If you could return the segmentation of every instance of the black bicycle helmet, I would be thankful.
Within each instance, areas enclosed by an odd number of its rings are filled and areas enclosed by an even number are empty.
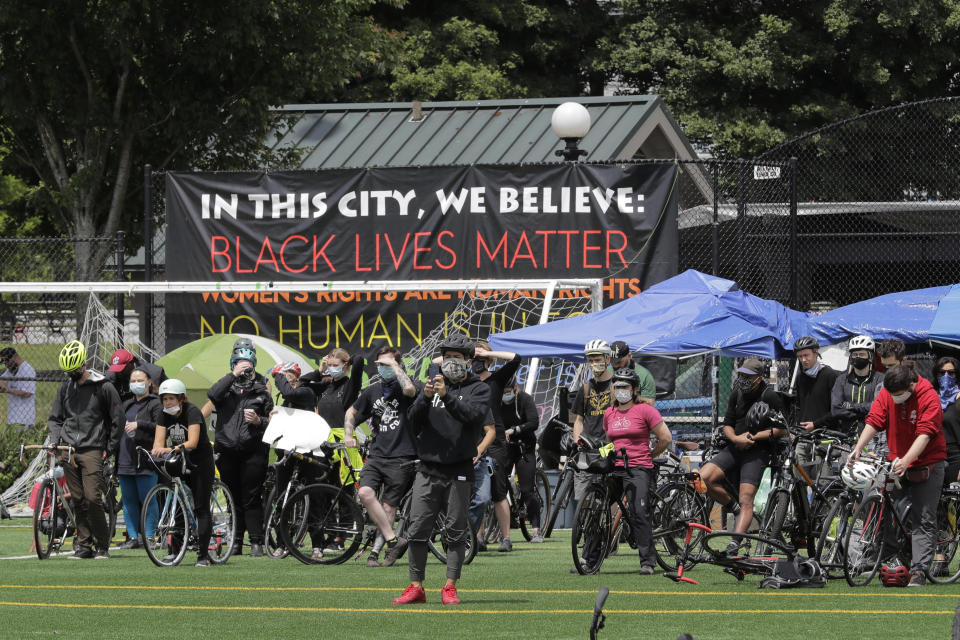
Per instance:
[[[817,340],[811,336],[802,336],[795,341],[793,349],[796,352],[807,349],[819,350],[820,346]]]
[[[473,340],[460,333],[455,333],[448,336],[442,340],[439,346],[439,350],[441,354],[446,351],[455,351],[463,354],[466,359],[470,359],[474,357],[475,353],[475,345]]]
[[[768,404],[762,401],[758,401],[753,404],[748,411],[746,416],[748,428],[751,434],[770,427],[771,420],[773,412]]]
[[[639,377],[635,370],[631,368],[622,368],[615,371],[613,375],[612,382],[614,385],[618,382],[626,382],[630,384],[635,388],[639,388]]]
[[[236,352],[240,349],[248,349],[255,352],[256,351],[256,347],[254,343],[250,338],[241,336],[236,339],[233,346],[233,351]]]

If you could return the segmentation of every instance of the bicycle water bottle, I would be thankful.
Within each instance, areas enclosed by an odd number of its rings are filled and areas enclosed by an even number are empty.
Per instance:
[[[769,372],[769,378],[771,387],[776,391],[779,391],[778,382],[778,367],[776,361],[772,361]]]
[[[58,480],[64,476],[64,471],[61,466],[57,466],[43,474],[41,480],[49,479]]]

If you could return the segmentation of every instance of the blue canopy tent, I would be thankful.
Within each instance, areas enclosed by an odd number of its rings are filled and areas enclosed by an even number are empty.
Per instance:
[[[876,340],[897,339],[909,344],[937,341],[960,344],[960,284],[891,293],[841,307],[809,318],[810,334],[825,344],[839,343],[859,334],[869,335]]]
[[[608,341],[623,340],[632,350],[643,354],[675,356],[714,353],[731,357],[759,356],[773,358],[787,351],[797,337],[806,334],[808,314],[792,310],[776,302],[756,297],[741,290],[735,282],[688,269],[679,275],[657,284],[637,295],[600,311],[490,336],[491,348],[514,352],[524,356],[557,357],[582,360],[583,345],[590,339],[601,338]]]

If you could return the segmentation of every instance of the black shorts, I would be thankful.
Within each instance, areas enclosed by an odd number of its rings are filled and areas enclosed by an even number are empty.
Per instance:
[[[718,466],[728,477],[734,469],[739,469],[740,483],[744,483],[759,486],[765,469],[770,464],[771,452],[769,448],[755,446],[745,450],[740,450],[731,445],[724,448],[707,462]]]
[[[360,474],[359,483],[360,487],[369,487],[376,492],[380,492],[380,502],[397,508],[404,496],[412,485],[416,470],[415,457],[398,457],[394,458],[370,457],[365,462]]]

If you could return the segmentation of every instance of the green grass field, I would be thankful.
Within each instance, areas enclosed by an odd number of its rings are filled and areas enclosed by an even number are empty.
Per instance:
[[[427,604],[395,608],[390,601],[409,583],[405,560],[390,568],[367,569],[359,560],[335,567],[305,566],[293,559],[234,557],[225,565],[201,569],[188,564],[167,570],[153,567],[143,551],[113,551],[111,559],[74,561],[64,556],[42,561],[33,558],[0,560],[0,638],[52,637],[83,638],[141,638],[158,631],[168,638],[228,637],[430,638],[434,640],[506,638],[587,638],[595,594],[602,584],[612,589],[606,606],[607,624],[599,638],[643,638],[672,640],[685,631],[700,639],[949,638],[960,585],[890,590],[876,582],[867,588],[851,589],[842,581],[831,581],[824,590],[758,590],[759,579],[751,576],[739,583],[718,569],[700,565],[690,574],[700,585],[676,584],[659,575],[639,576],[636,556],[625,552],[606,561],[599,576],[570,575],[569,532],[561,531],[541,546],[517,542],[513,554],[486,552],[465,568],[460,585],[461,607],[442,607],[439,595],[445,568],[432,557],[427,567]],[[28,555],[31,531],[25,519],[0,527],[0,558]]]

